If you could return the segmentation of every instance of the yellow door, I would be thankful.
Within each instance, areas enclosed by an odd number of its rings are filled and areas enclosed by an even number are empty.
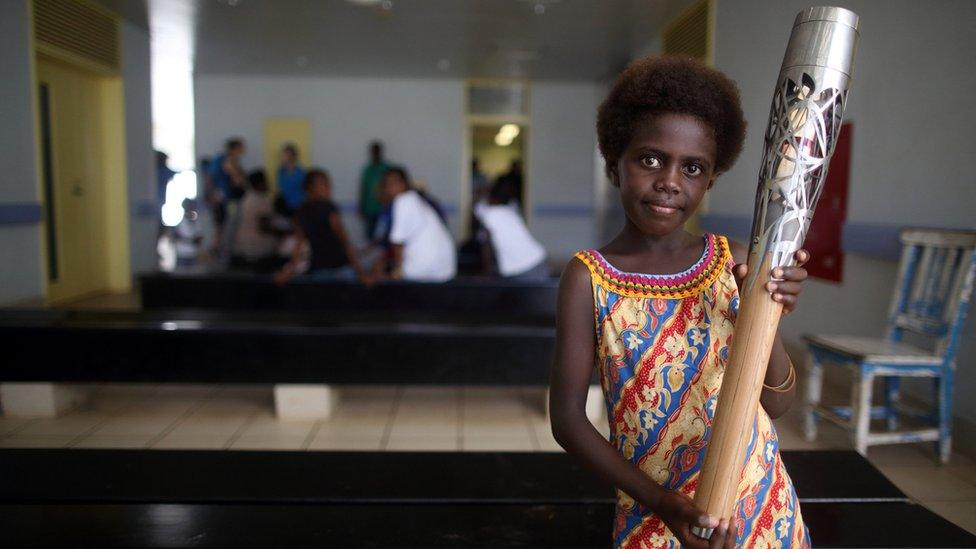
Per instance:
[[[108,286],[108,266],[105,237],[106,220],[102,138],[104,129],[99,76],[44,58],[38,58],[37,71],[41,106],[42,178],[45,183],[45,200],[51,202],[47,210],[53,219],[48,220],[48,250],[49,258],[48,299],[54,303],[105,290]]]
[[[266,118],[264,125],[264,155],[266,170],[272,192],[276,193],[278,189],[277,174],[281,159],[282,148],[289,143],[295,145],[299,153],[299,164],[308,167],[311,162],[311,129],[310,120],[303,118]]]

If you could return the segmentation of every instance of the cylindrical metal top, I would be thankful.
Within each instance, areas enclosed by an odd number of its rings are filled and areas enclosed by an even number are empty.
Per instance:
[[[850,77],[852,76],[854,55],[859,37],[859,17],[853,12],[844,8],[832,7],[810,7],[797,15],[782,66],[782,70],[800,66],[823,67],[841,72]]]
[[[806,22],[813,21],[832,21],[844,24],[851,27],[857,31],[859,28],[859,16],[855,13],[844,8],[824,6],[807,8],[799,13],[794,22],[794,27]]]

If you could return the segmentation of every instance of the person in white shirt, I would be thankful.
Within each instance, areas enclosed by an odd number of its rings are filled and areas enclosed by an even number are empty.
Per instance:
[[[274,255],[277,239],[270,225],[273,210],[268,195],[268,184],[263,170],[255,170],[248,175],[248,188],[245,192],[240,204],[239,225],[234,235],[232,250],[232,264],[257,268],[263,263],[269,262]]]
[[[441,214],[433,201],[411,186],[409,177],[403,168],[394,167],[386,171],[381,184],[383,200],[392,205],[392,220],[389,234],[390,252],[389,256],[391,277],[407,280],[425,282],[442,282],[455,278],[457,267],[457,259],[454,241]],[[384,266],[380,261],[374,269],[374,279],[383,271]]]
[[[530,233],[521,215],[517,202],[510,197],[507,189],[504,185],[496,183],[492,188],[486,201],[479,202],[475,207],[475,214],[483,226],[487,230],[499,273],[503,278],[518,280],[544,280],[551,277],[545,249]]]

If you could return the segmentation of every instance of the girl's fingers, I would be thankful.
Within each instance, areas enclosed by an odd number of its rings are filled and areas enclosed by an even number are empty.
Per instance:
[[[809,261],[811,256],[809,252],[804,249],[800,249],[793,255],[796,260],[799,267],[805,264]]]
[[[808,276],[807,270],[801,267],[778,267],[773,269],[770,276],[777,281],[781,280],[804,281]]]
[[[772,296],[773,300],[783,304],[785,310],[788,312],[795,308],[797,301],[797,297],[794,295],[786,295],[777,293]]]
[[[766,290],[774,294],[793,295],[798,295],[802,292],[803,286],[800,282],[785,281],[783,282],[770,282],[766,284]]]
[[[728,529],[728,520],[723,519],[717,529],[713,533],[709,541],[709,547],[712,549],[721,549],[726,545],[726,541]]]

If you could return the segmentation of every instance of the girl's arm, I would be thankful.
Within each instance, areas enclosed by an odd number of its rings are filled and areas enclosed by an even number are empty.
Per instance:
[[[330,214],[329,219],[330,227],[336,235],[340,242],[350,263],[354,268],[360,278],[364,277],[365,273],[357,253],[351,244],[345,231],[339,211],[335,211]]]
[[[735,537],[724,538],[726,524],[695,510],[690,499],[680,493],[668,491],[652,480],[619,453],[597,430],[586,417],[585,404],[592,373],[595,353],[594,308],[589,271],[584,264],[574,259],[566,268],[561,278],[557,306],[556,345],[550,383],[550,415],[553,435],[560,445],[598,475],[659,515],[686,547],[708,547],[708,542],[690,534],[690,527],[695,525],[717,529],[711,540],[718,548]]]
[[[788,411],[795,397],[796,390],[795,369],[778,333],[777,333],[767,368],[763,389],[760,396],[760,403],[772,419],[776,419]],[[784,304],[783,316],[795,310],[802,287],[802,283],[807,277],[807,271],[802,267],[809,259],[809,252],[801,249],[796,252],[797,266],[774,270],[773,277],[782,281],[770,282],[767,288],[772,294],[774,299]],[[747,257],[748,251],[741,243],[729,242],[736,263],[735,274],[737,282],[740,286],[747,272]],[[785,389],[772,390],[767,387],[779,388],[789,381]],[[793,381],[788,380],[793,376]]]

